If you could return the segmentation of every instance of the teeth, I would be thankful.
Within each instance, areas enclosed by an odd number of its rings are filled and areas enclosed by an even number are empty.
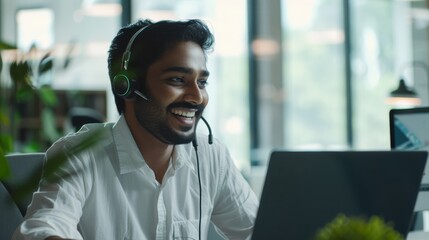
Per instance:
[[[195,112],[189,112],[181,110],[174,109],[173,108],[172,113],[178,115],[185,117],[191,118],[195,116]]]

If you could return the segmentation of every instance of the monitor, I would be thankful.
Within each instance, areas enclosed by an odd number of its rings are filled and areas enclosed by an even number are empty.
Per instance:
[[[344,214],[349,217],[364,217],[379,216],[387,222],[393,224],[394,228],[405,237],[408,233],[424,167],[426,162],[427,152],[421,151],[374,151],[302,152],[274,151],[270,158],[254,229],[252,240],[267,239],[289,239],[310,240],[322,228],[339,214]]]
[[[429,150],[429,107],[417,107],[419,108],[397,109],[392,109],[389,113],[390,135],[390,144],[392,149],[401,150]],[[425,184],[429,184],[429,164],[427,164],[425,168],[422,183]]]

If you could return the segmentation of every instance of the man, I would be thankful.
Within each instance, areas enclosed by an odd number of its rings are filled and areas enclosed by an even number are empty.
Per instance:
[[[109,52],[109,73],[117,107],[121,116],[116,123],[88,124],[76,133],[60,139],[47,152],[47,163],[60,153],[65,153],[67,161],[58,173],[67,176],[55,182],[42,179],[39,189],[34,195],[24,221],[15,234],[15,238],[46,239],[137,239],[206,239],[210,221],[229,239],[245,239],[251,235],[258,205],[257,198],[234,165],[226,147],[216,140],[210,145],[205,136],[196,137],[196,126],[208,101],[208,95],[206,89],[209,73],[206,67],[206,55],[213,43],[213,37],[205,24],[198,20],[152,22],[146,19],[122,28],[112,42]],[[96,144],[83,151],[71,151],[91,133],[102,131]]]

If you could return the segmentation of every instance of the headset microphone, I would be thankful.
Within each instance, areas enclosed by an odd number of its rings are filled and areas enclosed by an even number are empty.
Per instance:
[[[201,118],[207,127],[209,132],[208,139],[208,143],[211,144],[213,143],[213,138],[212,131],[210,126],[205,118],[201,116]]]
[[[211,128],[206,119],[202,116],[201,117],[201,118],[205,124],[209,132],[208,137],[208,143],[211,144],[213,143],[213,137]],[[198,146],[197,142],[196,137],[192,140],[193,147],[196,148]]]
[[[138,96],[147,101],[151,101],[151,99],[150,99],[140,92],[141,91],[135,90],[134,93]]]

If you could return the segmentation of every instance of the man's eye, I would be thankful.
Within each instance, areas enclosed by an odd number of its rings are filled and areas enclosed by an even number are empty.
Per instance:
[[[169,81],[176,83],[181,83],[185,80],[181,77],[174,77],[169,79],[171,80]]]
[[[198,86],[202,89],[203,89],[208,85],[208,81],[206,80],[199,80],[198,82]]]

